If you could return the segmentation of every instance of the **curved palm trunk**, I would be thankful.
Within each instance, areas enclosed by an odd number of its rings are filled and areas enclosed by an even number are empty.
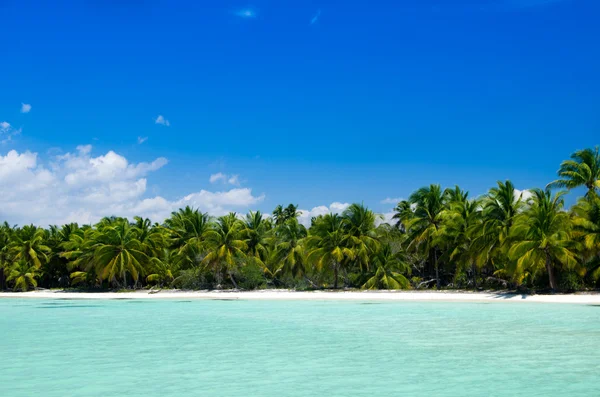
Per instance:
[[[228,272],[229,277],[231,281],[234,286],[235,289],[239,289],[237,284],[234,279],[233,274],[230,272]]]
[[[550,288],[552,291],[556,291],[557,289],[556,277],[555,276],[554,268],[552,265],[552,261],[549,254],[547,252],[546,257],[546,269],[548,273],[549,279]]]
[[[475,263],[472,263],[472,274],[474,289],[477,289],[477,281],[476,268]]]
[[[336,263],[334,263],[334,289],[337,289],[338,287],[338,281],[339,265]]]
[[[123,284],[125,290],[127,287],[127,282],[126,273],[124,270],[123,275]]]
[[[441,284],[439,274],[439,269],[438,262],[437,253],[434,248],[434,264],[435,268],[436,284],[437,289],[440,290],[441,288]]]

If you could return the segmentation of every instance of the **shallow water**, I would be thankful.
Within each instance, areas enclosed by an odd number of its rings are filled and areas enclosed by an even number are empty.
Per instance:
[[[398,302],[365,304],[358,302],[284,301],[47,300],[1,299],[0,304],[0,394],[7,397],[34,396],[262,396],[600,396],[600,307],[558,304]]]

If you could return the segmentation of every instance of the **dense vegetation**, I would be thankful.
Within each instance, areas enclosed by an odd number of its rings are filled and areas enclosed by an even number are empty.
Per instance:
[[[443,189],[438,185],[423,187],[396,206],[393,224],[382,223],[382,217],[360,204],[352,204],[341,214],[329,214],[313,218],[309,229],[299,224],[297,206],[277,207],[269,218],[257,211],[241,217],[234,213],[216,218],[189,207],[175,211],[162,225],[137,217],[132,222],[124,218],[108,217],[93,226],[72,224],[46,229],[33,226],[12,227],[5,223],[0,229],[0,289],[26,290],[37,287],[123,288],[172,287],[189,289],[282,287],[304,289],[350,287],[374,289],[431,288],[526,288],[560,290],[577,290],[597,287],[600,273],[600,156],[597,147],[576,152],[559,167],[559,179],[542,188],[518,193],[510,181],[500,182],[482,197],[472,198],[458,187]],[[585,187],[586,193],[570,210],[565,209],[563,192],[550,189]]]

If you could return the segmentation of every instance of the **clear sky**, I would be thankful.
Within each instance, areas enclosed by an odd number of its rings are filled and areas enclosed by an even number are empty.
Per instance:
[[[270,212],[278,204],[295,203],[314,213],[342,208],[344,203],[362,202],[379,212],[390,212],[392,199],[405,198],[416,188],[435,182],[447,186],[458,184],[477,197],[501,179],[512,179],[520,190],[544,185],[554,178],[559,163],[575,150],[600,143],[600,2],[595,0],[530,0],[256,1],[252,2],[137,0],[111,1],[89,0],[58,1],[0,0],[0,218],[15,222],[53,223],[93,221],[103,215],[146,215],[158,220],[180,205],[190,204],[215,214],[256,209]]]

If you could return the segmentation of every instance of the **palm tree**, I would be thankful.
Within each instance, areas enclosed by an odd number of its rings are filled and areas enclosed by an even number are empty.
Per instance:
[[[145,278],[148,283],[153,283],[159,286],[162,286],[173,281],[174,277],[173,275],[174,263],[173,252],[168,249],[164,248],[160,256],[151,258],[148,270],[150,274]]]
[[[465,269],[470,267],[473,279],[473,285],[477,288],[476,275],[476,269],[477,257],[479,253],[474,245],[474,231],[477,231],[481,224],[482,218],[481,204],[479,200],[468,200],[466,194],[460,196],[460,198],[449,203],[447,209],[443,213],[443,224],[441,235],[446,244],[447,252],[449,259],[457,264],[457,269]]]
[[[188,206],[184,208],[172,213],[170,218],[165,221],[166,226],[172,242],[171,247],[177,251],[174,259],[180,268],[187,268],[191,266],[196,265],[203,253],[207,234],[211,227],[209,215]]]
[[[9,273],[7,281],[14,282],[14,290],[27,291],[31,287],[36,288],[38,284],[36,278],[39,277],[39,269],[34,263],[30,262],[23,258],[13,263],[13,264],[9,269]]]
[[[307,229],[294,218],[289,220],[280,226],[275,231],[276,244],[274,248],[274,261],[276,265],[274,269],[269,271],[273,277],[280,272],[290,275],[295,278],[305,274],[305,251],[302,242],[307,235]]]
[[[298,211],[298,205],[289,204],[283,211],[284,218],[284,222],[285,222],[292,219],[296,219],[300,214]]]
[[[272,213],[276,225],[280,225],[284,223],[285,219],[284,210],[282,206],[283,205],[277,205],[273,212]]]
[[[410,288],[410,282],[402,273],[410,274],[410,267],[405,261],[400,251],[394,253],[390,245],[387,244],[380,247],[373,259],[374,267],[375,271],[371,277],[363,284],[361,288],[366,289],[405,289]]]
[[[5,221],[0,227],[0,290],[3,290],[5,287],[5,282],[6,274],[5,269],[8,270],[9,263],[9,250],[13,232],[14,232],[13,228]]]
[[[572,210],[574,216],[572,221],[573,223],[573,238],[581,243],[582,250],[581,254],[591,271],[591,279],[596,282],[600,277],[600,198],[596,196],[589,196],[579,200]]]
[[[45,230],[31,225],[24,227],[13,234],[11,242],[8,249],[11,260],[16,261],[23,260],[31,266],[35,266],[37,269],[41,269],[43,264],[47,263],[51,254],[51,249],[45,244]]]
[[[300,214],[299,210],[297,205],[290,204],[284,209],[280,204],[275,208],[272,214],[276,225],[280,225],[291,219],[297,218]]]
[[[227,215],[219,217],[214,228],[206,232],[206,241],[208,252],[203,261],[204,264],[212,267],[219,284],[221,279],[221,273],[225,271],[236,289],[238,288],[237,284],[232,274],[242,265],[242,261],[246,258],[245,252],[247,249],[247,245],[243,238],[242,234],[244,227],[243,223],[237,218],[235,213],[231,213]]]
[[[571,225],[569,214],[564,211],[564,201],[562,197],[565,192],[559,192],[553,196],[549,190],[533,189],[533,199],[531,205],[517,220],[511,234],[515,242],[509,250],[509,256],[516,260],[518,272],[524,269],[531,269],[534,273],[544,268],[548,275],[550,288],[555,291],[558,287],[556,280],[555,270],[557,265],[571,269],[577,266],[577,258],[574,244],[570,237]]]
[[[597,189],[600,189],[600,158],[599,147],[597,146],[593,149],[589,148],[582,150],[578,150],[571,155],[571,160],[567,160],[562,162],[558,171],[559,179],[549,183],[547,187],[551,188],[555,187],[571,189],[582,186],[585,186],[588,190],[586,196],[597,195]]]
[[[401,200],[394,209],[394,214],[392,218],[396,220],[396,226],[403,232],[407,232],[407,226],[410,222],[414,216],[414,213],[411,202],[405,200]]]
[[[69,276],[72,285],[84,283],[91,285],[100,285],[102,281],[96,271],[93,260],[94,258],[94,238],[97,232],[89,226],[72,231],[69,235],[69,240],[60,244],[60,252],[59,256],[67,261],[67,269],[70,273]]]
[[[93,233],[92,238],[93,242],[91,248],[93,251],[92,261],[97,273],[103,279],[116,282],[117,277],[121,277],[123,283],[123,287],[127,288],[127,272],[131,275],[136,284],[141,274],[142,276],[150,260],[146,253],[147,249],[139,240],[139,231],[135,226],[131,226],[127,220],[120,220],[115,222],[111,222],[107,227],[103,225]]]
[[[167,244],[167,237],[165,231],[157,224],[153,225],[150,219],[136,216],[133,224],[137,231],[139,241],[146,249],[146,254],[150,257],[159,256],[164,248]]]
[[[473,250],[478,253],[476,260],[477,265],[481,267],[489,263],[496,267],[506,268],[509,264],[510,259],[507,255],[508,244],[507,240],[514,224],[517,215],[521,213],[526,206],[526,202],[523,198],[523,192],[518,193],[511,181],[502,182],[498,180],[497,187],[491,189],[488,193],[482,200],[482,217],[483,221],[474,225],[472,231],[473,239]],[[520,285],[520,279],[516,282]]]
[[[243,234],[247,245],[247,252],[250,258],[262,268],[265,269],[265,263],[268,253],[268,236],[271,228],[271,224],[269,220],[264,218],[260,211],[250,211],[246,216],[243,222],[244,226]]]
[[[355,253],[349,246],[351,242],[351,236],[347,233],[346,220],[337,214],[327,214],[320,217],[316,218],[310,230],[310,234],[307,238],[306,243],[308,248],[307,259],[310,263],[314,263],[318,271],[330,267],[334,273],[334,289],[338,289],[338,278],[341,267],[347,264],[351,260],[355,259]]]
[[[369,270],[369,261],[372,253],[376,251],[379,245],[375,229],[375,223],[378,216],[372,211],[363,205],[354,203],[350,205],[344,212],[342,216],[346,219],[345,226],[350,237],[349,244],[354,254],[355,262],[362,271],[364,269]]]
[[[433,264],[437,289],[441,289],[441,281],[439,276],[438,247],[439,230],[443,219],[442,213],[444,209],[444,193],[439,185],[431,185],[427,187],[420,188],[409,197],[409,201],[415,205],[414,215],[408,226],[411,239],[409,249],[422,250],[428,253],[430,267]]]

